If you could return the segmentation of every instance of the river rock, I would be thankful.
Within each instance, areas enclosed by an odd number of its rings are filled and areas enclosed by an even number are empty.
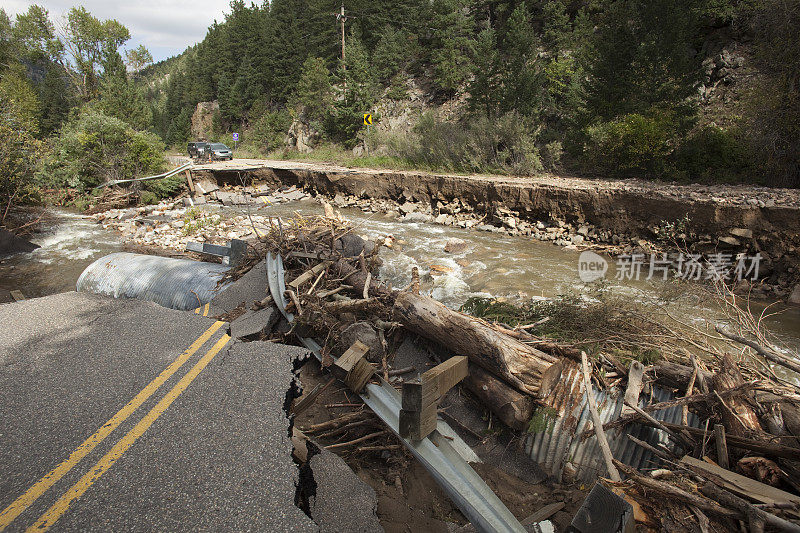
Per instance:
[[[451,238],[446,242],[444,249],[445,252],[455,254],[464,252],[467,248],[467,244],[464,240],[456,238]]]
[[[741,245],[741,243],[737,238],[730,236],[723,236],[718,239],[719,243],[723,243],[733,247],[737,247]]]
[[[751,239],[753,236],[752,230],[743,228],[731,228],[728,233],[733,236],[747,239]]]
[[[345,257],[356,257],[360,255],[363,250],[365,254],[372,250],[370,246],[368,249],[368,243],[359,236],[351,233],[349,233],[336,240],[334,244],[335,249]]]
[[[19,237],[5,229],[0,229],[0,256],[21,253],[27,253],[39,248],[39,246]]]
[[[354,344],[356,340],[360,341],[369,347],[366,357],[368,361],[375,363],[381,362],[384,353],[383,348],[375,328],[368,322],[367,321],[356,322],[345,329],[341,334],[342,349],[345,350]]]
[[[400,212],[406,215],[413,212],[417,211],[417,205],[407,201],[401,205],[399,207]]]
[[[576,235],[572,235],[570,239],[573,245],[578,245],[583,243],[584,241],[584,236],[581,234],[574,234]]]
[[[788,298],[788,303],[796,305],[800,305],[800,283],[794,287]]]
[[[430,275],[439,275],[452,272],[453,270],[452,268],[444,265],[435,264],[431,264],[429,268],[430,268]]]
[[[402,222],[415,223],[424,223],[430,221],[430,217],[424,213],[416,212],[408,212],[401,220]]]

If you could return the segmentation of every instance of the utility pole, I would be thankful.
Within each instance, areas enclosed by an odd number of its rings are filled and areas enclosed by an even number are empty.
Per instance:
[[[337,20],[339,20],[341,24],[341,53],[342,69],[346,72],[345,39],[345,23],[347,19],[343,3],[341,3],[340,11],[337,15]],[[346,75],[344,78],[344,88],[346,92]]]

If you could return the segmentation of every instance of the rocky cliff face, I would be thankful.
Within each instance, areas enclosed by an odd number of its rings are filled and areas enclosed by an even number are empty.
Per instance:
[[[213,129],[213,118],[215,113],[219,112],[219,103],[217,100],[208,102],[199,102],[196,107],[191,119],[191,134],[194,140],[207,140],[211,138]]]

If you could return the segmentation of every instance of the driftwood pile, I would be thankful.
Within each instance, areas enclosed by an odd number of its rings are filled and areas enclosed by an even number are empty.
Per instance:
[[[603,481],[633,504],[639,527],[671,531],[800,530],[800,397],[791,377],[776,375],[777,367],[797,371],[797,362],[764,345],[758,334],[751,340],[722,328],[712,341],[703,345],[712,356],[700,358],[687,351],[684,360],[662,360],[646,366],[638,362],[625,365],[609,352],[588,359],[580,349],[455,311],[420,293],[417,273],[408,287],[394,288],[377,280],[380,244],[363,241],[346,221],[326,208],[326,216],[276,221],[271,232],[255,245],[251,261],[239,267],[245,270],[269,251],[281,254],[286,269],[287,299],[297,318],[289,334],[316,338],[323,348],[323,366],[331,366],[331,355],[341,356],[353,342],[352,332],[370,348],[366,355],[376,373],[400,386],[405,369],[391,369],[393,354],[405,335],[417,335],[455,355],[467,356],[470,373],[462,385],[509,427],[525,432],[536,408],[554,404],[553,392],[566,367],[582,368],[584,380],[596,387],[625,390],[626,407],[619,419],[585,432],[582,437],[604,439],[602,433],[632,423],[654,426],[670,436],[670,449],[630,438],[662,460],[650,470],[636,470],[616,460],[605,445],[608,479]],[[396,443],[375,446],[374,441],[390,435],[369,412],[358,411],[307,429],[316,435],[335,436],[360,427],[365,434],[344,444],[360,451],[400,448]],[[676,399],[639,408],[639,395],[655,384],[675,391]],[[683,407],[682,424],[659,423],[650,413],[673,406]],[[688,425],[689,410],[702,420],[700,428]],[[738,352],[729,344],[720,346],[719,339],[742,343]]]

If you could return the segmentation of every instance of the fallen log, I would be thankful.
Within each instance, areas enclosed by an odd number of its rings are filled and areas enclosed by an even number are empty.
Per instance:
[[[530,396],[519,392],[477,365],[471,363],[468,377],[463,381],[463,385],[473,394],[494,414],[499,417],[502,422],[511,428],[517,430],[525,430],[533,415],[535,404]]]
[[[800,533],[800,526],[787,520],[783,519],[756,507],[745,500],[734,495],[711,482],[701,485],[700,490],[703,494],[725,506],[737,510],[747,518],[751,531],[755,532],[764,531],[764,525],[767,524],[783,531],[795,533]]]
[[[345,280],[351,288],[349,290],[360,297],[365,295],[381,297],[392,298],[393,294],[391,290],[374,279],[372,275],[366,270],[360,270],[355,267],[346,259],[340,259],[331,267],[333,276],[344,282]],[[365,292],[365,286],[369,288]]]
[[[496,330],[482,320],[450,309],[432,298],[407,292],[402,292],[396,295],[394,307],[397,320],[410,330],[443,346],[454,353],[467,356],[471,361],[493,374],[500,377],[519,390],[535,395],[545,395],[560,375],[559,365],[554,365],[558,359]]]
[[[688,385],[695,370],[694,367],[666,361],[658,361],[653,365],[652,372],[656,383],[663,386],[684,391],[688,388]],[[713,374],[698,367],[696,379],[706,383],[710,381]]]
[[[726,434],[730,436],[748,437],[755,435],[762,434],[763,430],[754,409],[749,405],[745,392],[725,399],[720,396],[718,405],[723,423],[726,429]],[[720,368],[713,376],[711,380],[711,386],[714,393],[719,394],[725,391],[739,387],[745,383],[744,379],[732,358],[726,354],[720,360]]]

